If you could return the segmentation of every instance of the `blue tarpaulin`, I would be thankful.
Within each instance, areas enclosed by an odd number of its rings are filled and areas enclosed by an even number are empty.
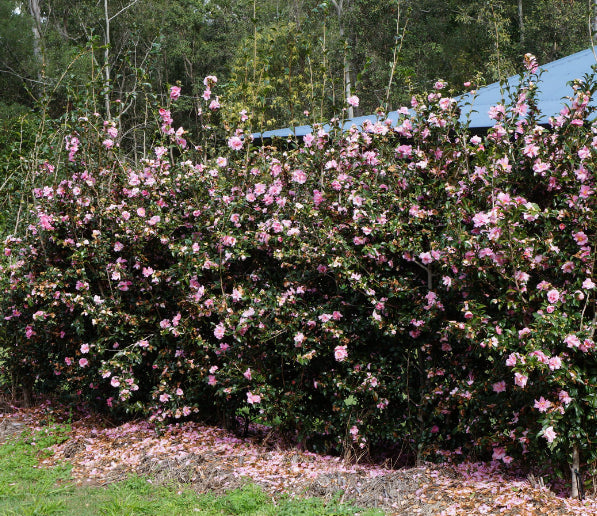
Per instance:
[[[540,66],[541,73],[537,101],[538,106],[543,116],[541,121],[547,123],[549,117],[557,115],[563,107],[566,101],[564,97],[572,95],[572,90],[568,83],[576,79],[581,79],[587,74],[591,74],[593,66],[597,64],[597,49],[590,48],[547,64]],[[488,113],[490,107],[500,103],[507,95],[503,85],[497,82],[477,90],[473,105],[466,105],[472,100],[469,94],[458,97],[462,107],[461,121],[464,121],[468,114],[470,118],[470,128],[476,130],[492,127],[495,121],[489,118]],[[291,136],[302,137],[312,132],[312,127],[307,125],[296,127],[273,130],[252,134],[257,139],[262,139],[278,137],[284,138]],[[367,121],[374,123],[379,119],[375,114],[353,118],[344,122],[344,128],[348,129],[354,125],[360,127]],[[505,83],[514,91],[519,82],[520,76],[512,76]],[[393,110],[387,116],[394,125],[398,119],[399,113]],[[323,128],[329,129],[329,126]]]

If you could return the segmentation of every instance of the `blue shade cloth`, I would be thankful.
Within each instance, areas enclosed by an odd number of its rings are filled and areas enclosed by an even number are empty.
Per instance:
[[[547,123],[549,117],[557,115],[563,107],[566,101],[564,97],[572,95],[572,90],[568,83],[575,79],[580,79],[593,72],[592,67],[597,64],[597,47],[595,54],[592,48],[585,50],[541,66],[542,73],[540,77],[539,88],[537,103],[542,115],[541,122]],[[471,100],[470,94],[463,95],[457,98],[462,106],[461,121],[464,122],[469,115],[471,129],[482,129],[492,127],[496,121],[489,118],[488,113],[490,108],[509,96],[507,91],[501,83],[497,82],[479,89],[472,105],[468,105]],[[285,138],[293,136],[300,138],[312,132],[312,127],[307,125],[273,130],[253,134],[254,139]],[[378,119],[376,115],[370,115],[353,118],[344,122],[344,129],[348,129],[354,125],[361,127],[366,120],[375,123]],[[519,83],[520,76],[512,76],[506,80],[506,85],[514,91]],[[387,116],[394,126],[398,119],[398,111],[393,111]],[[329,125],[325,125],[323,130],[329,130]]]
[[[537,105],[542,115],[541,122],[547,123],[549,117],[558,115],[566,102],[565,96],[573,96],[573,90],[568,83],[576,79],[582,79],[585,75],[593,73],[592,67],[597,64],[597,59],[592,48],[585,50],[539,67],[542,71],[538,85]],[[470,114],[470,128],[485,128],[492,127],[495,123],[488,115],[489,108],[502,101],[503,97],[508,95],[500,84],[496,82],[478,90],[473,106],[463,106],[471,97],[466,94],[460,98],[463,107],[460,121],[464,121],[466,114],[473,110]],[[519,83],[520,76],[512,76],[507,80],[507,84],[514,92]]]

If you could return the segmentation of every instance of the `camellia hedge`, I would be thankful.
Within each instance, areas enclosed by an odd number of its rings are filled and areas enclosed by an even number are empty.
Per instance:
[[[174,129],[171,111],[181,91],[173,87],[170,104],[158,112],[161,141],[138,165],[128,162],[118,147],[119,127],[92,114],[71,119],[65,150],[41,166],[29,230],[5,240],[1,306],[4,316],[1,344],[5,351],[5,371],[26,389],[65,392],[112,411],[146,415],[159,422],[206,415],[259,417],[280,429],[296,431],[304,443],[318,449],[366,450],[371,442],[406,440],[418,451],[473,449],[496,460],[549,457],[565,461],[574,448],[586,463],[593,463],[596,451],[597,365],[595,358],[595,165],[597,161],[597,128],[589,102],[596,88],[592,76],[573,84],[568,107],[543,127],[534,99],[540,83],[534,58],[528,55],[520,89],[490,111],[496,123],[486,136],[472,136],[459,119],[459,103],[443,94],[443,85],[403,110],[396,128],[381,118],[361,131],[317,128],[301,142],[253,148],[248,127],[237,128],[219,147],[187,144],[183,129]],[[206,92],[205,115],[216,115],[220,105]]]

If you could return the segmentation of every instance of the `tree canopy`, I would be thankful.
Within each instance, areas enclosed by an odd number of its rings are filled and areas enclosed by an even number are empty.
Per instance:
[[[441,78],[457,91],[465,80],[492,82],[516,72],[525,52],[535,53],[540,63],[551,61],[589,46],[592,12],[581,0],[557,2],[542,0],[441,1],[433,0],[261,0],[117,0],[66,2],[62,0],[0,0],[0,101],[6,114],[12,113],[7,106],[31,106],[34,100],[52,91],[58,104],[68,85],[75,86],[89,80],[93,74],[110,72],[112,101],[138,88],[140,71],[153,91],[164,91],[165,85],[180,82],[186,91],[200,96],[203,76],[216,74],[234,100],[252,103],[260,123],[281,126],[336,114],[342,109],[347,87],[361,99],[355,114],[373,113],[379,106],[394,109]],[[90,44],[94,50],[91,59],[76,59]]]

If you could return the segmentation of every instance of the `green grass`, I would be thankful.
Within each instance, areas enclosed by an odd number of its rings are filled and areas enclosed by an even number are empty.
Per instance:
[[[355,507],[335,502],[327,504],[319,499],[297,499],[281,498],[274,503],[270,496],[251,483],[224,496],[198,495],[186,486],[155,486],[142,477],[132,477],[124,481],[104,487],[86,487],[76,486],[72,483],[69,464],[48,468],[38,467],[39,459],[49,454],[48,446],[64,441],[68,435],[68,427],[54,426],[33,434],[27,433],[0,446],[0,515],[64,515],[81,516],[162,515],[166,516],[185,515],[251,515],[255,516],[346,515],[360,514],[369,516],[384,514],[378,511],[362,511]]]

